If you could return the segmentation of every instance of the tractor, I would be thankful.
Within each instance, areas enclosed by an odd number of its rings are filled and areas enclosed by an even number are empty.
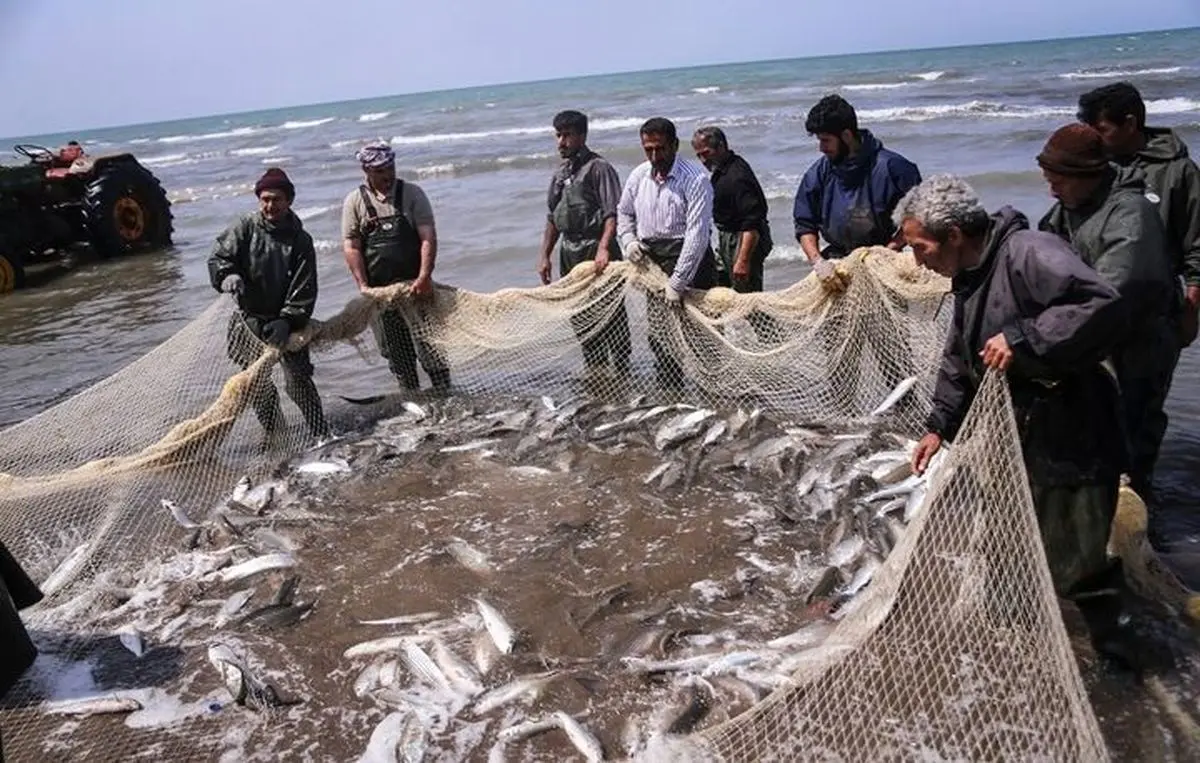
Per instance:
[[[102,258],[171,246],[173,229],[170,203],[158,180],[129,153],[95,157],[86,155],[74,140],[58,151],[31,144],[18,144],[12,150],[30,160],[26,165],[0,166],[0,294],[25,287],[28,270],[42,263],[52,263],[84,244]]]

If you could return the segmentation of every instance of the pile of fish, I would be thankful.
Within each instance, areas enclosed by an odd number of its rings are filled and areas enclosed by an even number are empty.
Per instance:
[[[505,606],[505,587],[521,585],[522,564],[536,554],[528,535],[494,526],[468,537],[473,517],[462,515],[462,531],[434,538],[395,565],[400,590],[423,583],[436,556],[449,560],[440,573],[478,580],[482,590],[434,609],[405,611],[380,618],[354,618],[348,632],[377,631],[345,648],[340,656],[347,696],[322,698],[322,705],[362,706],[383,715],[362,740],[362,760],[416,760],[486,754],[491,761],[536,755],[535,740],[555,738],[539,754],[560,759],[567,745],[586,761],[636,755],[661,740],[733,717],[783,685],[852,608],[918,511],[943,452],[923,477],[910,473],[913,440],[893,429],[888,410],[914,387],[909,378],[869,417],[855,426],[784,425],[757,409],[721,412],[683,403],[660,404],[641,397],[619,404],[583,399],[409,401],[366,433],[337,439],[284,464],[257,485],[246,477],[210,512],[190,510],[164,495],[160,508],[178,524],[184,551],[134,570],[103,573],[89,590],[59,607],[61,621],[114,633],[135,656],[169,643],[204,655],[207,687],[225,687],[229,701],[266,715],[304,713],[311,700],[278,669],[267,672],[246,639],[265,645],[277,634],[306,629],[338,615],[333,591],[318,585],[301,597],[300,570],[312,580],[327,580],[326,570],[308,569],[306,542],[298,537],[338,523],[333,498],[359,482],[379,480],[404,467],[428,469],[439,463],[479,464],[534,491],[539,480],[560,480],[546,494],[583,484],[578,476],[590,459],[640,466],[637,474],[609,475],[602,483],[629,482],[638,493],[625,512],[654,507],[678,513],[680,526],[698,533],[724,531],[728,536],[707,539],[732,559],[728,578],[705,577],[647,601],[637,599],[655,585],[645,572],[600,585],[614,570],[578,563],[578,576],[563,569],[558,579],[577,603],[565,618],[580,647],[554,654],[536,613],[515,614]],[[628,517],[590,517],[592,537],[569,526],[565,554],[597,554],[626,537]],[[101,712],[135,711],[137,702],[114,705],[111,692]],[[446,492],[456,507],[478,500],[462,490]],[[444,517],[451,504],[434,500],[423,509]],[[586,497],[612,485],[577,488]]]

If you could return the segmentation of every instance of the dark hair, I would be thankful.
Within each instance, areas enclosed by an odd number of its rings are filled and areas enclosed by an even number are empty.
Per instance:
[[[1119,82],[1100,87],[1079,96],[1077,118],[1081,121],[1094,127],[1102,119],[1117,125],[1124,123],[1128,116],[1133,116],[1139,130],[1145,127],[1146,108],[1139,91],[1129,82]]]
[[[666,138],[670,142],[677,142],[677,134],[675,124],[668,119],[663,117],[654,117],[646,121],[640,128],[640,135],[660,135]]]
[[[572,133],[580,135],[586,135],[588,131],[588,119],[586,115],[576,110],[564,110],[555,115],[553,122],[553,126],[556,132],[563,132]]]
[[[857,137],[858,127],[857,117],[854,109],[845,99],[838,95],[828,95],[823,98],[809,111],[805,124],[805,129],[809,135],[826,134],[839,135],[845,130],[849,130]]]
[[[695,131],[694,137],[701,140],[706,147],[714,149],[721,149],[728,148],[728,143],[726,135],[720,127],[714,126],[702,126]]]

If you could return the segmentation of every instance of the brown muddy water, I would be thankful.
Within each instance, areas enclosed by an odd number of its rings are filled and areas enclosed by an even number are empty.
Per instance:
[[[283,572],[220,585],[178,568],[163,597],[104,626],[137,620],[145,627],[149,652],[136,659],[109,635],[86,647],[71,644],[71,664],[54,657],[60,633],[38,632],[44,654],[4,716],[5,752],[10,760],[85,759],[357,760],[392,707],[387,692],[355,693],[363,672],[397,655],[346,657],[346,650],[371,639],[435,630],[444,645],[471,664],[484,630],[473,599],[483,598],[499,610],[521,637],[512,654],[497,658],[482,682],[490,689],[522,676],[559,671],[543,692],[476,716],[469,702],[438,724],[428,740],[429,760],[487,760],[499,730],[563,710],[593,732],[610,758],[624,757],[634,740],[671,723],[695,700],[694,688],[670,674],[642,675],[620,658],[634,654],[648,660],[751,649],[804,627],[816,633],[831,625],[838,611],[830,595],[809,596],[826,564],[830,522],[780,516],[778,487],[788,464],[765,461],[742,468],[733,445],[714,446],[697,464],[694,480],[663,489],[645,479],[664,460],[644,432],[597,444],[577,435],[533,448],[515,431],[489,431],[488,405],[473,402],[469,426],[441,427],[415,421],[389,401],[358,414],[368,420],[400,415],[324,450],[348,459],[353,473],[325,477],[292,475],[271,509],[243,526],[293,550],[300,579],[295,602],[313,608],[299,621],[274,628],[213,624],[219,606],[238,590],[255,590],[239,616],[267,603]],[[1136,672],[1094,653],[1080,619],[1067,610],[1068,631],[1106,741],[1115,760],[1197,760],[1197,654],[1189,630],[1148,603],[1130,600],[1126,639],[1145,657]],[[95,691],[157,687],[137,714],[76,720],[39,714],[38,703],[53,684],[79,671],[89,672]],[[253,674],[299,704],[259,713],[234,704],[204,654],[218,641],[242,654]],[[714,695],[695,728],[705,728],[743,711],[776,677],[769,669],[749,672],[759,687],[713,676]],[[504,746],[505,760],[581,760],[561,729]],[[194,554],[209,553],[238,540],[220,529],[206,530]],[[486,555],[486,565],[460,562],[446,548],[457,538]],[[388,626],[360,621],[436,612],[428,623]],[[764,417],[754,437],[760,442],[780,431]],[[401,688],[417,682],[401,661],[396,679]],[[135,587],[138,576],[105,582]],[[163,632],[182,619],[174,639]],[[403,695],[427,703],[430,693]],[[181,550],[191,533],[178,529]],[[168,578],[158,570],[140,580]]]

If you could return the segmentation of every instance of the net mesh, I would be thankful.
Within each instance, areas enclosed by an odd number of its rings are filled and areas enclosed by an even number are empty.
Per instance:
[[[317,741],[291,749],[278,724],[353,736],[345,749],[363,749],[372,730],[274,707],[257,714],[258,726],[223,728],[196,702],[219,681],[205,648],[214,633],[188,625],[188,610],[213,604],[210,583],[247,556],[237,533],[223,537],[219,518],[240,479],[256,484],[279,475],[279,463],[313,445],[315,414],[280,355],[244,331],[231,303],[221,298],[175,336],[111,378],[6,431],[0,439],[0,536],[47,596],[22,614],[44,655],[0,710],[5,750],[12,759],[171,757],[211,759],[220,753],[324,756]],[[751,295],[716,288],[675,308],[662,301],[663,273],[616,262],[597,277],[587,262],[552,286],[481,294],[439,286],[431,300],[416,303],[403,285],[371,290],[291,338],[289,350],[310,350],[323,386],[322,366],[335,365],[368,392],[397,388],[374,349],[378,341],[397,343],[397,324],[412,332],[414,369],[449,369],[453,400],[523,399],[546,407],[507,427],[519,452],[539,443],[527,419],[564,422],[570,401],[593,401],[605,412],[626,404],[691,403],[807,427],[868,424],[886,416],[891,430],[919,436],[951,312],[946,281],[916,266],[910,255],[864,248],[837,264],[845,292],[832,294],[810,277],[785,290]],[[1045,563],[1004,382],[988,376],[919,513],[864,592],[848,605],[831,636],[807,655],[787,682],[750,710],[670,743],[682,759],[1102,759],[1107,755],[1070,651]],[[277,659],[306,664],[308,706],[349,707],[344,684],[331,689],[314,676],[329,672],[331,657],[316,646],[258,638],[241,656],[249,673]],[[161,717],[51,714],[54,700],[135,691],[144,707],[170,705]],[[132,627],[155,644],[150,661],[112,647]],[[252,496],[240,499],[261,517],[271,496]],[[875,408],[898,387],[910,390],[884,413]],[[229,644],[243,634],[227,621],[216,628]],[[325,415],[339,427],[336,407],[326,394]],[[68,678],[82,669],[89,674],[73,692]],[[670,744],[646,754],[670,757]]]

